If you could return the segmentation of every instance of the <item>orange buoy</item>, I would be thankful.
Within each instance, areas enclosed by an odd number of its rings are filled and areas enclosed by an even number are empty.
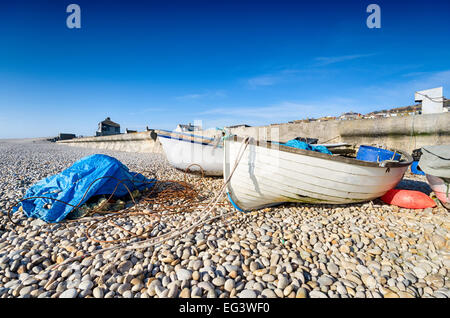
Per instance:
[[[383,196],[381,198],[382,201],[388,204],[394,205],[405,208],[414,209],[422,209],[434,207],[436,206],[436,203],[428,196],[424,193],[419,191],[398,189],[391,189]]]

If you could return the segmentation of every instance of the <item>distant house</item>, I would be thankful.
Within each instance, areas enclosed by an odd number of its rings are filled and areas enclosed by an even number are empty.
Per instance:
[[[361,114],[360,113],[356,113],[351,111],[343,114],[338,118],[341,120],[350,120],[357,119],[361,118]]]
[[[443,87],[439,87],[415,92],[415,102],[421,102],[422,106],[421,109],[423,114],[441,113],[444,112],[444,101],[445,99],[443,95]]]
[[[126,134],[132,133],[136,133],[138,131],[134,130],[131,130],[127,128],[126,129]]]
[[[317,121],[316,119],[312,118],[306,118],[308,119],[296,120],[290,121],[287,123],[295,124],[308,123],[313,121]]]
[[[96,136],[104,136],[120,134],[120,125],[112,121],[111,121],[110,117],[107,117],[106,119],[98,124],[98,129],[96,133]]]
[[[421,114],[421,109],[422,105],[420,104],[415,104],[417,105],[413,105],[407,106],[394,108],[387,110],[374,111],[363,116],[366,119],[383,118],[401,116],[417,115]]]
[[[199,126],[192,125],[190,122],[188,125],[180,124],[178,124],[176,129],[175,130],[175,131],[180,132],[192,132],[201,130],[202,128]]]
[[[379,118],[382,116],[379,116],[380,112],[373,112],[363,115],[363,119],[372,119]]]
[[[76,136],[75,134],[65,133],[61,133],[57,136],[46,140],[53,142],[64,140],[68,140],[76,138]]]
[[[337,117],[329,116],[323,116],[325,117],[318,118],[317,120],[318,122],[329,121],[337,119],[335,118]]]
[[[58,140],[68,140],[76,138],[76,135],[75,134],[65,133],[60,133],[58,137],[57,136]]]

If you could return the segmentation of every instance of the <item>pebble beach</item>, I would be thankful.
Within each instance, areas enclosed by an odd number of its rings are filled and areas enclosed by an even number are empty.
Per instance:
[[[387,205],[378,199],[370,202],[343,206],[288,204],[249,213],[236,212],[229,216],[212,221],[187,234],[152,247],[130,250],[99,251],[108,246],[88,239],[86,229],[95,221],[88,218],[73,223],[65,222],[50,225],[38,220],[15,215],[20,224],[15,226],[7,217],[7,210],[21,199],[28,188],[41,179],[60,172],[85,156],[101,153],[115,157],[135,172],[150,171],[157,180],[184,180],[186,174],[169,166],[163,154],[130,153],[70,147],[38,139],[0,140],[0,298],[7,298],[224,298],[450,298],[450,249],[449,236],[450,224],[449,211],[441,206],[420,210],[405,209]],[[200,208],[193,212],[163,217],[150,233],[157,236],[189,223],[203,212]],[[202,178],[190,175],[187,180],[199,193],[210,198],[218,191],[223,182],[222,178]],[[398,187],[431,193],[424,177],[408,173]],[[147,226],[149,220],[143,217],[135,217],[124,221],[123,227],[134,233]],[[120,239],[124,234],[116,229],[105,229],[102,239]],[[217,207],[217,214],[225,214],[234,210],[228,203]],[[95,255],[65,264],[66,259],[95,252]]]

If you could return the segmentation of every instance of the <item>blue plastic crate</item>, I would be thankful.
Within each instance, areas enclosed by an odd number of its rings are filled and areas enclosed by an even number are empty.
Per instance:
[[[400,160],[401,156],[401,155],[397,153],[396,152],[394,157],[394,152],[388,150],[370,146],[363,145],[359,148],[356,159],[364,161],[375,162],[381,162],[387,160]]]

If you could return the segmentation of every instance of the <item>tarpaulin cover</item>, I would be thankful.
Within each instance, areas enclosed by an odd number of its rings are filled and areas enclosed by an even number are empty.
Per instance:
[[[422,155],[420,158],[419,165],[422,171],[423,171],[427,174],[439,177],[446,178],[450,178],[450,145],[436,145],[434,146],[427,146],[422,148]]]
[[[73,206],[81,205],[94,196],[113,194],[119,197],[128,194],[127,186],[131,192],[137,189],[142,190],[146,188],[150,188],[154,185],[155,179],[148,179],[142,175],[130,172],[128,168],[115,158],[106,155],[97,154],[85,157],[76,162],[70,167],[58,174],[46,178],[38,182],[28,189],[24,198],[39,197],[51,198],[63,201],[73,205],[71,206],[54,200],[41,198],[26,200],[20,203],[14,210],[16,211],[21,205],[27,217],[39,218],[49,223],[61,222],[73,209]],[[118,179],[124,182],[119,184]],[[47,204],[51,204],[49,209]]]
[[[319,146],[309,144],[305,142],[300,141],[295,139],[291,140],[290,140],[284,144],[286,146],[307,150],[319,152],[327,154],[333,154],[324,146],[317,145]]]
[[[410,167],[412,173],[414,174],[421,175],[425,175],[425,173],[421,170],[419,170],[420,167],[418,165],[419,161],[413,161],[413,162]]]

